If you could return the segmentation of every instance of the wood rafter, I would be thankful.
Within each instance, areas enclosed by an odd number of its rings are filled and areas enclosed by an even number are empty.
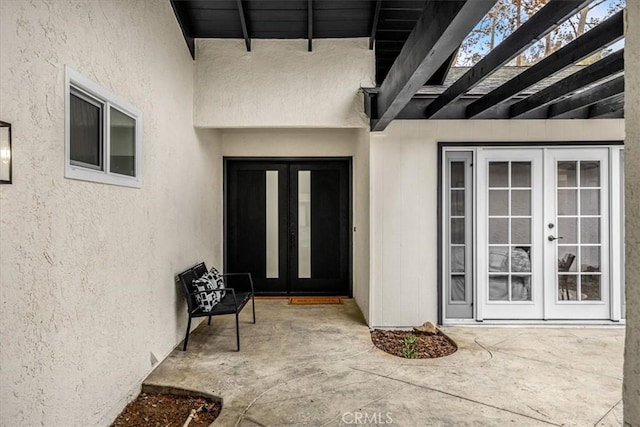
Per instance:
[[[533,43],[542,38],[569,17],[586,5],[591,0],[551,0],[545,6],[526,22],[522,25],[453,84],[432,103],[426,109],[425,114],[427,118],[431,117],[443,108],[466,93],[499,68],[518,55]]]
[[[424,10],[381,86],[376,102],[379,119],[372,123],[372,130],[381,132],[400,113],[420,87],[436,73],[459,46],[467,35],[486,14],[496,2],[496,0],[445,1],[427,0]]]
[[[251,40],[248,27],[243,5],[242,0],[236,0],[239,14],[242,31],[247,51],[250,52],[251,50]]]
[[[621,39],[624,35],[623,12],[618,12],[610,18],[578,38],[499,87],[479,99],[467,107],[466,114],[467,118],[474,117],[504,101],[509,99],[542,80],[564,69]]]
[[[516,103],[510,107],[509,116],[512,118],[518,117],[531,111],[545,106],[584,87],[591,85],[605,78],[619,73],[624,70],[624,48],[600,60],[593,64],[582,69],[563,79]]]
[[[549,107],[548,116],[551,118],[592,105],[620,94],[624,92],[624,76],[620,76],[601,84],[573,95],[553,104]]]

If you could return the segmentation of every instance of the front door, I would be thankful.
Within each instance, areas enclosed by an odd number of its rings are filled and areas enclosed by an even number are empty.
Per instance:
[[[557,149],[551,148],[478,149],[478,298],[481,305],[481,316],[485,319],[609,319],[608,244],[608,150],[604,148]]]
[[[256,293],[266,295],[350,295],[350,235],[350,160],[313,160],[297,161],[267,160],[256,161],[242,160],[227,160],[226,167],[225,235],[226,259],[226,272],[252,272]]]

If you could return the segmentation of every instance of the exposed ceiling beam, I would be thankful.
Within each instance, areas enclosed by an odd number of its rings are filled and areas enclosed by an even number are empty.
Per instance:
[[[573,95],[565,99],[553,104],[549,108],[548,113],[549,119],[599,102],[620,94],[624,92],[624,75],[623,75]]]
[[[458,47],[475,26],[486,14],[496,2],[496,0],[443,1],[435,0],[427,0],[423,11],[413,30],[380,87],[376,103],[379,119],[372,123],[372,130],[381,132],[399,114],[419,88],[435,74]]]
[[[245,16],[244,7],[241,0],[236,0],[240,19],[242,30],[243,35],[247,51],[250,52],[251,50],[251,39],[249,35],[249,32],[246,18]]]
[[[382,0],[377,0],[376,2],[374,14],[372,22],[372,26],[371,33],[369,41],[369,48],[371,51],[374,47],[374,44],[376,36],[377,29],[379,18],[380,13],[381,3]]]
[[[427,107],[425,114],[427,118],[431,117],[443,108],[473,88],[492,73],[518,55],[533,43],[539,40],[554,29],[559,24],[578,11],[592,0],[551,0],[546,5],[522,25],[454,83],[431,104]]]
[[[184,38],[190,53],[193,59],[195,59],[195,40],[193,36],[193,31],[190,25],[190,21],[188,17],[188,12],[185,8],[185,3],[178,1],[172,0],[171,5],[176,16]]]
[[[308,51],[311,52],[313,47],[312,45],[313,43],[313,7],[312,0],[308,0],[307,18],[308,18],[307,26],[308,32]]]
[[[616,96],[600,103],[590,106],[588,112],[588,118],[599,118],[604,116],[608,116],[618,112],[623,111],[624,107],[624,94],[620,94]]]
[[[624,70],[624,48],[609,55],[593,64],[586,67],[512,105],[509,112],[510,118],[518,117],[531,111],[545,106],[584,87],[591,85],[605,78],[619,73]]]
[[[544,79],[589,56],[609,45],[621,39],[624,35],[623,11],[621,11],[549,56],[473,103],[468,107],[466,113],[467,117],[473,117],[514,96]]]

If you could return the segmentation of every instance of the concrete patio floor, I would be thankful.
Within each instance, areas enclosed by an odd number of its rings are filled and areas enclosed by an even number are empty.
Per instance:
[[[213,394],[223,399],[223,410],[213,426],[331,426],[388,424],[400,426],[465,425],[545,425],[616,426],[622,423],[621,399],[624,329],[620,327],[580,328],[446,327],[445,332],[458,343],[459,350],[449,357],[429,360],[408,360],[386,354],[372,345],[368,329],[355,303],[348,299],[341,305],[289,305],[283,300],[258,300],[256,304],[257,325],[250,324],[251,309],[244,310],[240,318],[241,352],[235,352],[235,326],[233,316],[215,317],[210,327],[203,323],[191,335],[188,351],[175,350],[144,382],[148,385],[177,387]]]

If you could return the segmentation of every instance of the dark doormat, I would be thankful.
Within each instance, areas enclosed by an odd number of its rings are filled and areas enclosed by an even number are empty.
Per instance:
[[[320,297],[293,297],[289,298],[289,305],[308,305],[331,304],[342,304],[342,297],[334,297],[322,296]]]

